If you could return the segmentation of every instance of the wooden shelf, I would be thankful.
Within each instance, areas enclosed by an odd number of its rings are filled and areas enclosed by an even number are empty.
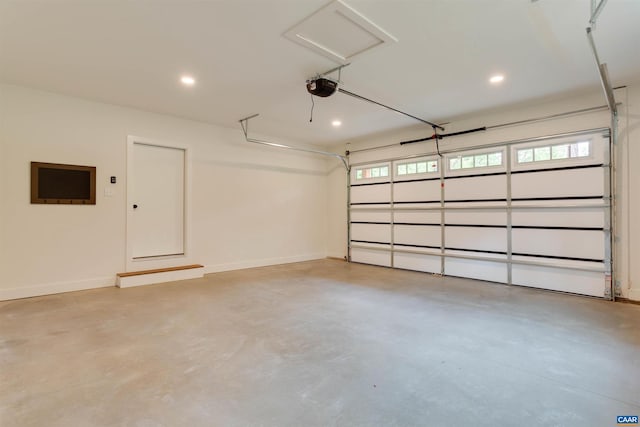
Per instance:
[[[174,267],[155,269],[138,271],[132,272],[128,272],[118,273],[116,277],[128,277],[144,275],[149,274],[162,273],[174,271],[186,270],[198,268],[203,268],[203,265],[195,264],[191,265],[179,266]]]

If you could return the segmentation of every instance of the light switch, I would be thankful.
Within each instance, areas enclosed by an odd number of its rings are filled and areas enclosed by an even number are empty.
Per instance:
[[[104,190],[104,196],[107,197],[111,197],[115,194],[114,193],[113,189],[106,187]]]

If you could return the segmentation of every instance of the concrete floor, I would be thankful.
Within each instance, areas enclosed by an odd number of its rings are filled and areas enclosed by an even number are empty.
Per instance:
[[[616,303],[527,289],[328,260],[317,261],[208,275],[202,279],[126,289],[108,288],[0,303],[0,424],[4,426],[454,426],[616,426],[616,415],[640,415],[640,306]]]

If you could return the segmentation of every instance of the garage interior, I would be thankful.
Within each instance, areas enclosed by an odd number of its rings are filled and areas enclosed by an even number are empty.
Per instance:
[[[638,263],[640,198],[637,193],[640,128],[640,57],[631,53],[639,33],[640,4],[632,0],[508,1],[326,1],[76,2],[63,0],[51,3],[0,1],[0,384],[1,425],[297,425],[620,425],[618,417],[640,414],[640,267]]]

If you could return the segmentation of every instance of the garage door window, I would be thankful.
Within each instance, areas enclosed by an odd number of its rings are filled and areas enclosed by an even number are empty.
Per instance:
[[[396,169],[396,173],[398,176],[407,175],[434,173],[438,172],[438,160],[431,160],[429,161],[420,161],[397,164]]]
[[[389,168],[388,164],[383,166],[370,167],[364,168],[356,169],[356,180],[371,179],[376,178],[389,177]]]
[[[538,162],[554,160],[563,160],[583,158],[591,156],[591,145],[589,141],[580,141],[580,142],[524,148],[518,149],[516,158],[519,164],[524,163]]]
[[[501,150],[496,152],[484,153],[479,154],[458,156],[448,158],[449,170],[455,170],[480,168],[501,166],[503,162],[503,154]]]

